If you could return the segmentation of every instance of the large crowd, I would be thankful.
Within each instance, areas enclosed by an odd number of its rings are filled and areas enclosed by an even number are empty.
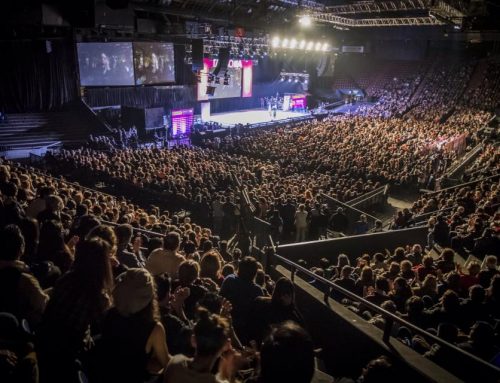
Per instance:
[[[399,247],[392,252],[380,253],[366,253],[351,264],[347,255],[341,253],[334,264],[323,258],[317,267],[310,268],[314,273],[332,280],[337,285],[394,314],[416,326],[422,328],[448,342],[487,361],[494,363],[500,351],[500,343],[497,324],[500,317],[500,271],[498,270],[499,240],[497,236],[492,248],[495,255],[481,256],[461,265],[458,254],[450,248],[443,247],[437,256],[433,256],[419,245]],[[417,334],[409,328],[395,323],[391,334],[427,358],[452,371],[465,371],[454,363],[450,351]],[[384,329],[386,319],[366,305],[347,298],[340,292],[334,291],[331,297],[342,303],[380,329]],[[299,261],[304,266],[308,265],[303,261]]]
[[[328,228],[334,236],[345,234],[348,222],[342,207],[332,212],[323,204],[322,192],[344,203],[386,184],[433,189],[462,152],[479,142],[478,132],[491,116],[489,110],[498,100],[498,78],[487,75],[482,83],[487,89],[477,105],[474,90],[465,91],[474,67],[453,65],[447,70],[436,64],[427,72],[395,80],[379,92],[380,102],[356,116],[337,116],[287,127],[237,132],[220,140],[205,140],[200,147],[180,146],[171,149],[122,147],[104,137],[93,138],[91,147],[51,153],[44,161],[50,171],[73,179],[90,188],[6,161],[0,162],[0,280],[0,302],[0,380],[7,382],[111,382],[116,381],[181,383],[246,382],[251,383],[310,382],[315,374],[314,346],[299,308],[295,302],[295,285],[287,277],[273,281],[264,268],[262,254],[243,240],[235,243],[233,234],[245,233],[243,219],[247,213],[267,221],[274,241],[326,238]],[[498,146],[486,143],[481,154],[464,171],[463,181],[478,181],[459,188],[438,190],[421,196],[410,208],[398,213],[391,227],[397,229],[409,227],[419,215],[429,214],[427,248],[417,245],[400,247],[388,254],[368,252],[351,264],[347,255],[339,254],[335,265],[324,259],[310,270],[369,301],[487,361],[495,361],[499,351],[498,335],[500,276],[498,269],[500,217],[499,213]],[[446,350],[400,326],[393,326],[393,335],[434,362],[453,369]],[[391,363],[383,357],[369,362],[358,381],[377,382],[391,375]],[[334,291],[331,296],[378,327],[384,327],[384,317]],[[372,227],[363,214],[354,225],[356,234],[382,231],[382,221]]]

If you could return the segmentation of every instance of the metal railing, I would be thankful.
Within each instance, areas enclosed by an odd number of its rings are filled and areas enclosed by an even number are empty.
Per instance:
[[[166,235],[162,233],[152,231],[140,228],[134,227],[132,225],[132,231],[137,232],[151,236],[156,237],[160,237],[164,238]],[[107,225],[111,226],[116,227],[120,225],[119,223],[103,220],[100,220],[101,223]]]
[[[471,185],[492,179],[496,178],[496,177],[500,176],[500,173],[497,173],[497,174],[487,177],[471,181],[457,185],[434,191],[423,190],[426,197],[444,192],[455,189]]]
[[[274,252],[273,256],[275,260],[286,265],[290,268],[292,282],[295,283],[295,275],[298,271],[306,275],[327,287],[324,292],[323,301],[327,305],[333,291],[338,292],[353,301],[361,304],[368,310],[380,315],[385,319],[385,323],[382,340],[387,343],[391,337],[391,333],[394,323],[396,323],[427,339],[460,355],[469,361],[473,361],[476,365],[481,367],[495,381],[500,375],[500,369],[484,360],[426,331],[388,311],[370,302],[363,298],[323,277],[318,275],[288,259],[279,255]]]
[[[476,156],[482,151],[484,146],[483,143],[479,143],[473,148],[459,161],[451,166],[446,172],[445,176],[450,179],[455,178],[456,174],[463,171],[469,164],[474,158]]]

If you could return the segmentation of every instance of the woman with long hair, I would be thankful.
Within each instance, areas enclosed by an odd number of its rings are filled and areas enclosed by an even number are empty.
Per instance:
[[[75,361],[82,350],[92,327],[99,327],[107,310],[111,305],[111,292],[113,281],[109,255],[111,248],[107,242],[101,239],[95,238],[79,242],[76,247],[76,256],[71,270],[61,277],[55,285],[38,330],[36,346],[40,364],[40,373],[41,383],[59,381],[72,382],[76,380],[77,367]]]
[[[367,293],[367,292],[370,287],[374,288],[375,284],[374,276],[373,271],[369,266],[364,266],[361,270],[360,277],[356,280],[355,285],[355,293],[363,298]]]
[[[200,262],[200,278],[209,278],[214,282],[220,287],[223,281],[223,278],[221,274],[221,265],[220,256],[214,249],[204,254]]]
[[[65,243],[64,236],[63,227],[61,223],[53,220],[48,220],[43,222],[41,226],[36,260],[39,262],[48,261],[52,261],[57,266],[58,266],[63,273],[69,270],[73,262],[73,254],[69,246]]]
[[[297,307],[295,301],[295,287],[292,281],[282,276],[276,283],[271,297],[259,297],[255,300],[252,312],[252,318],[249,322],[251,327],[251,338],[259,344],[270,330],[272,326],[287,321],[292,321],[297,323],[302,326],[304,325],[304,320]]]

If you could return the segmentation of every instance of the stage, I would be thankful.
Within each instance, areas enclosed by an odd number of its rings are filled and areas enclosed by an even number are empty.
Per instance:
[[[224,113],[220,113],[211,115],[208,121],[220,123],[224,127],[231,127],[239,123],[246,125],[247,124],[254,125],[259,124],[263,124],[282,121],[283,120],[290,120],[302,118],[309,116],[309,113],[276,110],[276,118],[272,117],[267,109],[255,109],[253,110],[248,110]]]

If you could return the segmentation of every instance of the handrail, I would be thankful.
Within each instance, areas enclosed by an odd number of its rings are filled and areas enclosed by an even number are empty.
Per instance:
[[[155,232],[148,230],[140,228],[137,228],[132,226],[132,230],[135,231],[153,236],[165,237],[166,235],[162,233]],[[106,225],[114,226],[115,227],[120,225],[119,223],[103,220],[98,220],[102,223]]]
[[[383,341],[386,342],[390,339],[392,326],[395,321],[416,333],[425,337],[466,357],[481,365],[492,373],[500,374],[500,368],[499,368],[468,352],[463,350],[452,344],[426,331],[386,310],[372,303],[350,291],[321,276],[315,274],[309,270],[275,253],[274,252],[273,257],[293,268],[291,269],[291,279],[293,283],[296,271],[303,273],[329,287],[324,294],[324,300],[326,304],[333,289],[352,300],[361,303],[371,311],[375,312],[383,316],[386,320],[383,337]]]
[[[446,212],[446,211],[454,209],[454,207],[447,207],[445,208],[439,209],[429,212],[416,215],[413,218],[412,216],[412,221],[414,221],[416,219],[420,220],[419,221],[423,218],[425,219],[428,215],[429,217],[431,216],[440,213]]]
[[[448,178],[453,178],[458,171],[459,171],[468,164],[471,159],[475,156],[482,150],[484,146],[482,142],[480,142],[473,148],[458,162],[452,165],[446,172],[445,176]]]
[[[342,202],[324,193],[320,193],[323,198],[329,199],[335,203],[353,210],[359,213],[359,214],[363,214],[368,217],[366,218],[370,218],[375,221],[376,221],[379,219],[375,217],[354,207],[349,205],[349,204]]]
[[[497,174],[483,178],[477,180],[471,181],[457,185],[442,189],[434,191],[432,191],[424,193],[425,196],[433,195],[436,194],[450,190],[458,188],[467,186],[494,178],[500,176],[500,173],[497,173]]]
[[[90,188],[77,183],[75,183],[63,178],[63,176],[57,176],[45,173],[41,170],[34,167],[33,166],[31,170],[19,165],[20,166],[16,166],[39,175],[51,178],[60,181],[64,182],[71,186],[76,187],[89,191],[96,193],[98,193],[111,197],[115,199],[118,199],[119,197],[109,194],[105,192]]]
[[[385,190],[388,186],[388,184],[381,186],[380,187],[369,192],[363,194],[353,199],[346,202],[346,203],[350,205],[354,205],[364,201],[369,198]]]
[[[376,196],[382,195],[386,195],[387,192],[386,191],[388,187],[388,185],[386,185],[385,187],[384,185],[384,190],[378,190],[377,193],[373,193],[365,198],[362,199],[351,204],[350,202],[351,207],[359,206],[360,205],[366,201],[367,201],[374,198]]]
[[[113,131],[109,125],[104,121],[100,118],[100,117],[87,103],[84,99],[83,96],[80,100],[87,112],[90,112],[93,116],[98,122],[98,123],[108,131],[108,133],[112,133]]]

